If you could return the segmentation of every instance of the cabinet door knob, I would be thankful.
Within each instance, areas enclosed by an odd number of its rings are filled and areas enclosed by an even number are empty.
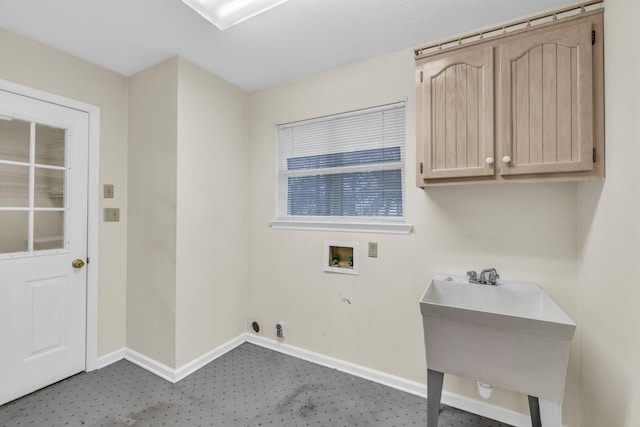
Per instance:
[[[510,163],[511,161],[511,157],[509,156],[504,156],[502,160],[504,164],[505,163]]]
[[[486,164],[489,164],[490,165],[494,163],[494,161],[493,157],[487,157],[485,160]]]

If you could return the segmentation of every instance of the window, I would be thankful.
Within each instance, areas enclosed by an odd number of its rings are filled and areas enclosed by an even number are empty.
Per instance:
[[[0,119],[0,225],[0,258],[29,255],[37,251],[65,249],[66,210],[65,184],[67,173],[65,161],[67,130],[35,122],[22,120],[2,115]]]
[[[302,121],[277,125],[277,219],[271,223],[274,228],[310,228],[399,233],[408,233],[412,226],[405,224],[404,189],[405,161],[405,102]]]

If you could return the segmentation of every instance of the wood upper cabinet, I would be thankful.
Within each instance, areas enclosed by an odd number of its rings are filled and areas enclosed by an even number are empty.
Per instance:
[[[590,22],[566,23],[551,31],[541,31],[500,44],[501,117],[502,133],[502,156],[510,158],[501,162],[500,171],[501,175],[588,171],[593,170],[593,93],[592,70],[592,26]]]
[[[494,175],[494,166],[492,161],[486,162],[487,158],[494,159],[494,47],[464,50],[433,61],[425,61],[417,66],[422,81],[417,94],[417,101],[421,115],[418,131],[420,140],[424,142],[425,149],[422,156],[423,174],[425,178],[471,177]]]
[[[535,26],[422,55],[416,57],[417,185],[421,187],[451,183],[561,180],[604,178],[604,109],[602,13],[601,9]]]

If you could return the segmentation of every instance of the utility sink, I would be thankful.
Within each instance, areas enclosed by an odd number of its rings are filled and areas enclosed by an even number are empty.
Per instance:
[[[423,317],[427,366],[431,370],[467,377],[489,384],[551,401],[562,402],[564,392],[570,342],[577,326],[562,309],[536,284],[506,281],[499,280],[496,286],[470,283],[467,276],[444,275],[439,274],[434,276],[420,301],[421,312]]]

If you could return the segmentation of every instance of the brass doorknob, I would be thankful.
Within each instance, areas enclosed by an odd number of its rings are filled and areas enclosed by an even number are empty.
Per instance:
[[[78,269],[83,267],[85,264],[85,262],[83,260],[79,259],[75,259],[72,263],[73,268],[74,268]]]

